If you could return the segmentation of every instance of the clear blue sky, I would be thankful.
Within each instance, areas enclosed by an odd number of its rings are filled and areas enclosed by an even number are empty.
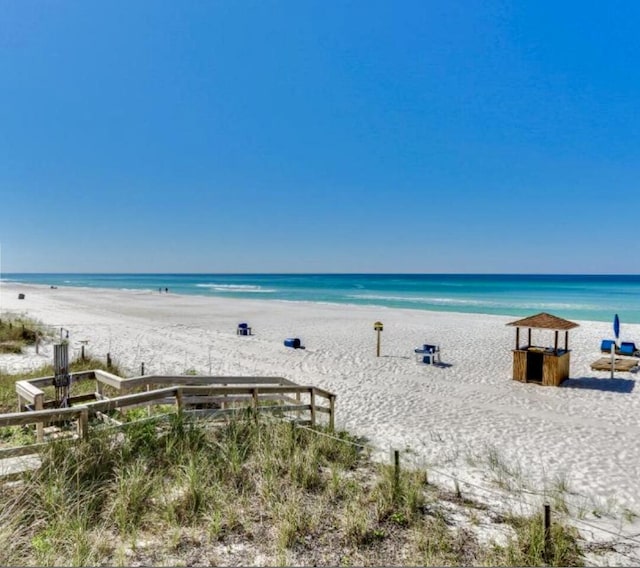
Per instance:
[[[496,272],[637,273],[640,250],[640,2],[447,0],[439,1],[134,1],[61,1],[3,0],[0,4],[0,238],[3,272],[37,271],[144,272]]]

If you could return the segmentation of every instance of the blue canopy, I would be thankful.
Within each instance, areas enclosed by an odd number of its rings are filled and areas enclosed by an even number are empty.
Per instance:
[[[613,328],[616,341],[616,344],[619,338],[620,330],[620,323],[618,315],[619,314],[615,314],[613,324]]]

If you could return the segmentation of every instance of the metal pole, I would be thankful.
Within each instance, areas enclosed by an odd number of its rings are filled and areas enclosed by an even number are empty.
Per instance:
[[[616,346],[614,342],[611,346],[611,373],[610,378],[612,379],[614,378],[615,362],[615,354]]]

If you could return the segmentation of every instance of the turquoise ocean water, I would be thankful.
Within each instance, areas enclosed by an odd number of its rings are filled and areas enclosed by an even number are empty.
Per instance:
[[[363,305],[374,305],[398,308],[524,316],[544,311],[569,319],[611,321],[616,312],[623,323],[640,323],[640,275],[511,275],[319,274],[31,274],[3,274],[3,280],[47,285],[92,287],[157,291],[166,287],[171,293],[238,298],[256,298],[267,300],[305,301]]]

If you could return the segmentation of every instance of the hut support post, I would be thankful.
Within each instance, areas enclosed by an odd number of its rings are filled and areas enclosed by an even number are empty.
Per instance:
[[[532,343],[532,332],[531,328],[528,328],[528,347],[531,347]]]
[[[568,339],[568,335],[569,337],[568,331],[565,331],[565,351],[568,351],[568,344],[569,346]]]
[[[519,344],[520,328],[518,327],[516,327],[516,350],[519,350],[520,348]]]
[[[556,329],[555,334],[554,352],[557,356],[558,350],[558,342],[559,334],[557,330]]]

